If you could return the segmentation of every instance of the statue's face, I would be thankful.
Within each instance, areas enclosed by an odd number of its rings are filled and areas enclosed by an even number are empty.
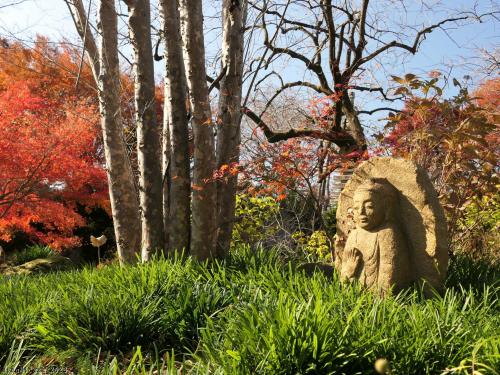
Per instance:
[[[354,195],[354,203],[353,207],[354,215],[354,219],[358,227],[367,230],[374,229],[383,223],[385,219],[385,209],[383,201],[378,195],[370,192],[361,190],[356,192]]]

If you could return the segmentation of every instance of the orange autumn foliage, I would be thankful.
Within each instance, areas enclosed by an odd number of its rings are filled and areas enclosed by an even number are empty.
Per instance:
[[[473,94],[474,99],[478,107],[483,109],[483,113],[490,123],[500,124],[500,78],[495,78],[483,82]],[[498,137],[498,130],[497,135]]]
[[[437,78],[430,81],[422,80],[414,76],[406,85],[410,88],[405,88],[406,103],[402,113],[392,114],[386,127],[390,131],[382,137],[382,143],[392,155],[412,160],[426,169],[438,193],[447,216],[451,237],[457,247],[463,247],[464,239],[474,231],[463,231],[463,224],[471,207],[484,199],[489,200],[497,200],[500,181],[500,165],[498,161],[500,150],[500,129],[499,122],[500,96],[500,79],[494,79],[483,83],[471,94],[456,81],[455,85],[460,89],[458,95],[450,98],[443,98],[441,90],[436,90]]]
[[[0,241],[10,241],[16,232],[24,232],[34,241],[59,249],[80,245],[80,239],[73,234],[74,229],[85,224],[85,220],[76,210],[78,203],[88,207],[98,205],[109,210],[107,183],[100,140],[99,111],[92,76],[89,68],[84,64],[76,87],[76,74],[79,70],[79,54],[67,45],[56,49],[45,39],[39,38],[32,48],[7,41],[0,41]]]

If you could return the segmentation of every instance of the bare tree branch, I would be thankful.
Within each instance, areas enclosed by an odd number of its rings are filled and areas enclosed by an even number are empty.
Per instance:
[[[333,131],[327,132],[319,130],[307,128],[292,128],[284,132],[275,132],[268,126],[262,118],[246,107],[242,107],[242,113],[244,114],[254,122],[263,132],[269,142],[274,143],[293,138],[304,137],[309,137],[329,141],[340,147],[350,147],[356,144],[356,143],[352,136],[346,132],[341,131],[335,132]]]
[[[226,74],[227,70],[227,66],[223,66],[222,70],[221,71],[217,77],[211,81],[211,83],[208,89],[208,90],[209,95],[214,88],[218,88],[218,90],[220,86],[219,84]]]
[[[263,110],[260,115],[261,117],[265,113],[275,99],[284,91],[289,88],[296,87],[307,87],[312,89],[321,94],[330,95],[331,93],[330,91],[326,90],[320,85],[316,85],[312,83],[304,81],[295,81],[297,82],[292,82],[284,84],[281,88],[277,90],[274,94],[267,102]]]
[[[18,5],[23,3],[29,0],[18,0],[18,1],[10,3],[5,4],[0,6],[0,9],[6,8],[12,6]]]
[[[389,111],[398,113],[402,111],[401,110],[390,107],[382,107],[371,110],[365,110],[357,111],[357,114],[365,114],[370,115],[380,111]]]
[[[378,92],[382,95],[385,100],[390,101],[395,101],[400,100],[404,97],[401,96],[392,98],[388,97],[386,91],[381,87],[373,87],[375,88],[370,87],[366,87],[354,85],[349,85],[349,89],[359,91]]]
[[[382,53],[392,48],[398,48],[403,49],[413,54],[417,52],[420,44],[425,38],[426,35],[447,23],[461,21],[469,19],[476,19],[480,20],[484,17],[489,16],[494,16],[496,12],[492,12],[479,15],[467,15],[459,17],[448,18],[418,31],[414,39],[413,44],[407,44],[394,40],[384,45],[368,55],[364,57],[357,58],[349,68],[344,73],[345,78],[350,77],[355,70],[365,63],[370,61]]]

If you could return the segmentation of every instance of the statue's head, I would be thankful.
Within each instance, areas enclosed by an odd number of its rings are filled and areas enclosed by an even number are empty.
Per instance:
[[[354,193],[353,204],[354,219],[358,227],[367,230],[375,229],[390,220],[397,197],[396,189],[383,179],[369,179],[358,187]]]

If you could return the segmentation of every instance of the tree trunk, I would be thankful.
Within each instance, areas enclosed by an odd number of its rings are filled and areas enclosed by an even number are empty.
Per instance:
[[[170,235],[170,221],[169,217],[170,209],[170,188],[171,180],[170,169],[171,149],[171,145],[169,123],[168,111],[164,103],[163,117],[162,150],[162,167],[163,175],[162,179],[163,209],[163,219],[164,241],[163,251],[165,255],[167,254]],[[166,82],[164,90],[166,93]]]
[[[217,125],[217,168],[239,162],[241,135],[240,129],[241,117],[241,108],[244,38],[244,25],[246,17],[246,0],[237,1],[231,0],[223,0],[223,8],[222,65],[226,73],[220,84],[220,92]],[[217,244],[217,255],[221,257],[226,255],[229,250],[234,223],[235,205],[238,175],[230,174],[217,183],[217,221],[218,225]]]
[[[201,260],[213,257],[215,253],[216,205],[216,185],[213,181],[213,174],[215,167],[214,126],[211,116],[208,89],[206,81],[202,4],[201,0],[180,0],[182,29],[185,51],[184,55],[192,114],[192,124],[194,139],[193,195],[192,216],[191,254]]]
[[[361,124],[356,110],[353,103],[353,97],[352,99],[347,95],[343,95],[343,112],[346,117],[346,121],[347,129],[352,136],[356,142],[356,147],[361,150],[366,150],[367,146],[363,128]]]
[[[161,131],[158,125],[156,110],[154,72],[150,25],[150,0],[127,0],[129,15],[129,31],[134,53],[135,91],[135,103],[137,134],[137,145],[139,176],[139,196],[141,217],[142,239],[141,249],[142,261],[148,261],[152,253],[164,247],[162,202],[161,143],[160,145]]]
[[[188,117],[186,105],[187,95],[187,88],[182,49],[182,42],[180,30],[180,15],[176,0],[160,0],[160,8],[163,20],[163,37],[165,44],[165,116],[169,121],[164,123],[164,132],[168,131],[166,127],[170,126],[169,164],[170,170],[169,198],[170,204],[169,211],[169,248],[173,250],[188,250],[190,234],[190,199],[191,191],[189,150]]]
[[[133,181],[133,176],[124,141],[120,103],[120,75],[117,40],[117,17],[115,9],[114,0],[101,0],[98,6],[98,30],[101,35],[99,49],[99,64],[100,70],[98,82],[100,109],[106,163],[113,220],[119,257],[121,262],[135,262],[135,255],[140,245],[141,236],[139,214],[139,207],[135,187]]]
[[[88,19],[83,6],[82,0],[65,0],[74,22],[77,31],[84,45],[85,51],[87,52],[88,58],[95,82],[98,83],[99,75],[99,55],[95,40],[88,23]]]

